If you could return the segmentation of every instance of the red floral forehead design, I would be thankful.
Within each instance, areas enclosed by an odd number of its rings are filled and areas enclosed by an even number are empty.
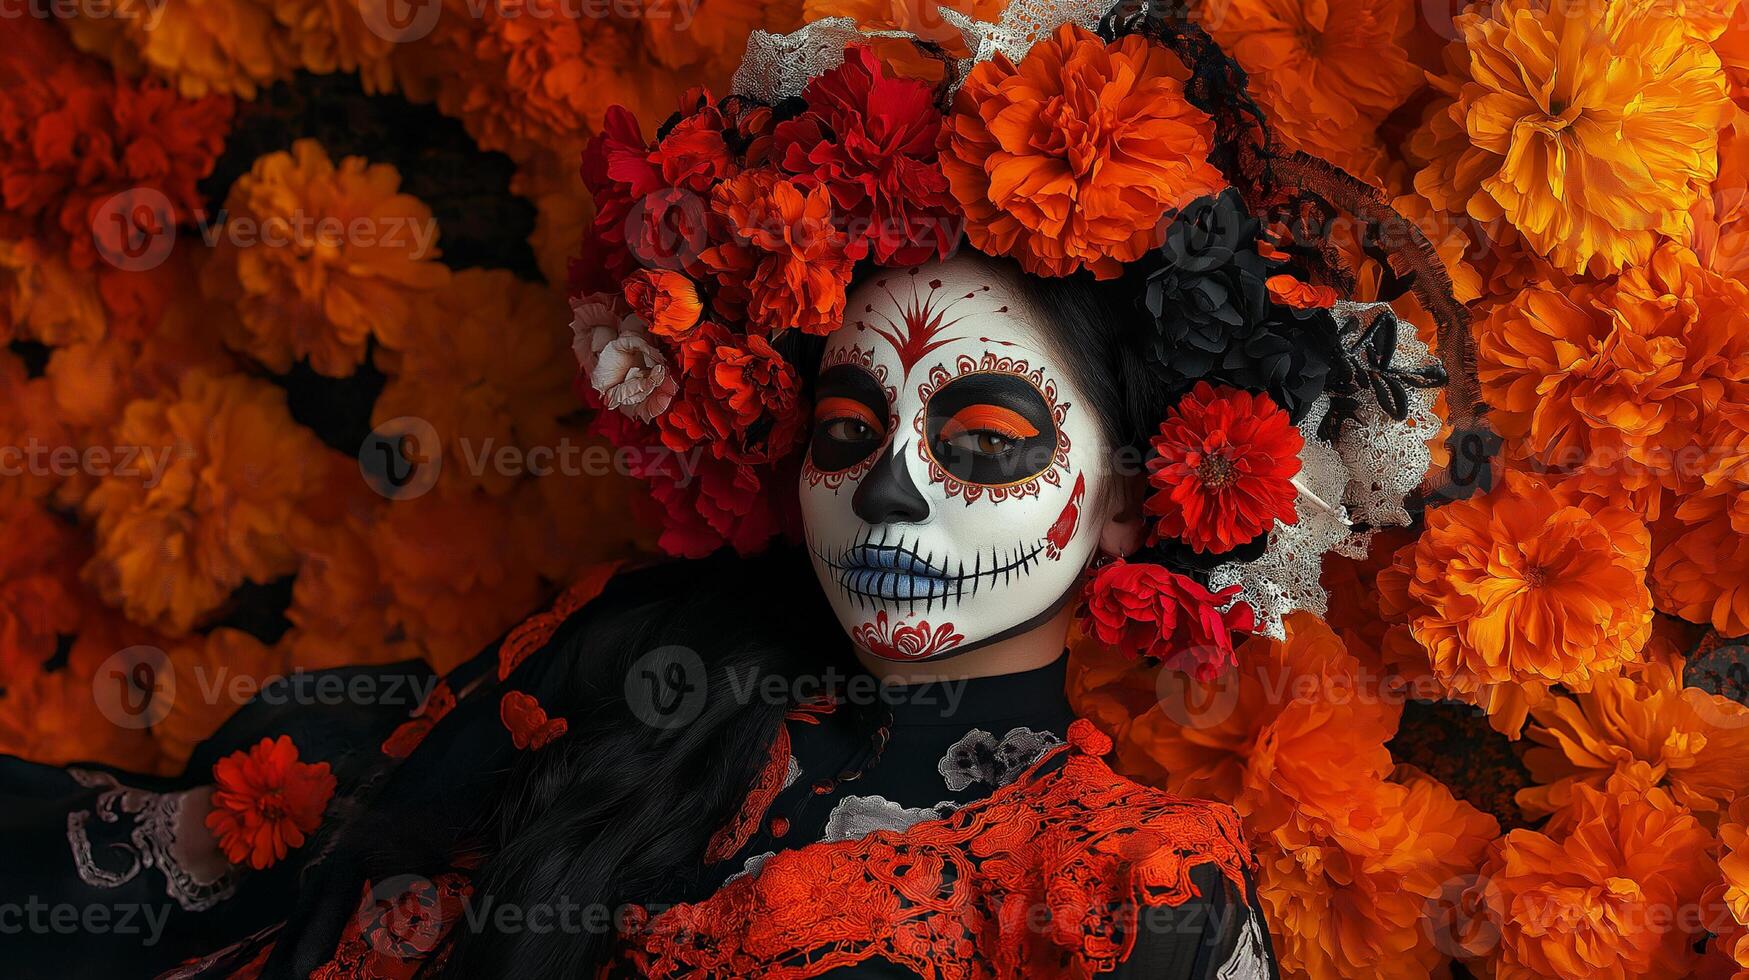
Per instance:
[[[905,35],[865,34],[845,19],[822,20],[784,37],[756,33],[729,97],[695,91],[649,138],[625,109],[610,110],[582,165],[597,212],[572,278],[579,393],[595,411],[596,429],[618,445],[668,449],[633,454],[661,522],[664,549],[694,557],[727,545],[748,553],[793,530],[792,499],[810,408],[804,385],[825,336],[845,321],[847,292],[858,266],[911,267],[967,247],[1015,261],[1029,276],[1086,276],[1124,293],[1136,315],[1131,343],[1178,395],[1147,448],[1149,544],[1143,553],[1102,569],[1091,585],[1089,621],[1102,638],[1151,654],[1198,640],[1210,669],[1230,655],[1229,627],[1281,634],[1281,617],[1296,608],[1322,612],[1321,555],[1360,547],[1369,528],[1409,522],[1404,503],[1429,471],[1429,440],[1441,430],[1432,392],[1448,375],[1427,345],[1382,304],[1345,303],[1338,288],[1351,280],[1330,242],[1307,230],[1343,210],[1372,230],[1388,224],[1413,247],[1390,254],[1390,281],[1434,313],[1446,361],[1465,366],[1463,315],[1424,239],[1364,185],[1309,157],[1276,154],[1237,70],[1199,30],[1140,3],[1015,4],[993,25],[941,9],[973,55],[958,62],[918,39],[906,58],[882,60]],[[1454,428],[1476,426],[1467,369],[1446,397]]]

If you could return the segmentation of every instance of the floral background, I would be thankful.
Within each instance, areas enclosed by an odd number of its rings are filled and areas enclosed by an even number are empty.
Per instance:
[[[81,759],[170,776],[261,681],[297,670],[422,658],[441,671],[470,655],[595,561],[655,548],[635,516],[648,502],[586,425],[574,394],[566,268],[593,213],[576,160],[616,102],[653,127],[691,84],[723,90],[748,34],[833,14],[955,45],[932,0],[442,0],[121,0],[8,7],[0,80],[0,752],[54,764]],[[1470,310],[1487,417],[1500,437],[1492,490],[1429,510],[1412,532],[1381,532],[1367,561],[1330,560],[1328,617],[1295,616],[1286,641],[1248,640],[1235,670],[1209,682],[1144,667],[1084,644],[1071,679],[1078,707],[1113,735],[1124,770],[1172,790],[1236,801],[1262,858],[1261,893],[1288,976],[1422,977],[1456,970],[1493,977],[1749,977],[1749,673],[1749,221],[1749,5],[1725,0],[1501,0],[1458,9],[1407,0],[1200,0],[1187,10],[1238,60],[1280,138],[1376,184],[1431,238]],[[167,661],[179,675],[222,679],[205,697],[166,698],[152,679]],[[992,20],[1002,0],[957,0],[956,9]]]

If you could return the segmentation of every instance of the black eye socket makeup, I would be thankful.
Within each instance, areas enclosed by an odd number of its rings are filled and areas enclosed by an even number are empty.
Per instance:
[[[925,439],[929,454],[941,469],[962,482],[997,488],[1028,481],[1052,465],[1059,437],[1051,409],[1042,393],[1023,377],[1002,373],[974,373],[950,381],[931,396],[925,408]]]
[[[888,434],[889,407],[882,386],[866,369],[843,363],[823,371],[817,381],[814,421],[809,452],[812,466],[820,472],[829,474],[847,470],[866,460],[885,444]]]

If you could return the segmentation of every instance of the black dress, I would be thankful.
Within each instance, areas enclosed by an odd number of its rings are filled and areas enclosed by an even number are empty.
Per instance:
[[[1242,980],[1277,976],[1237,816],[1225,805],[1177,798],[1115,775],[1102,760],[1110,741],[1072,714],[1064,693],[1065,658],[1036,671],[956,682],[878,689],[865,675],[793,704],[746,804],[710,843],[707,865],[629,918],[608,975],[835,978],[1100,976]],[[408,718],[406,710],[322,712],[303,707],[251,704],[201,747],[183,779],[161,780],[92,767],[61,769],[0,757],[0,829],[6,830],[0,888],[17,903],[100,915],[106,925],[27,928],[4,938],[7,977],[252,977],[272,952],[281,922],[326,856],[315,843],[297,860],[252,874],[187,858],[202,827],[187,818],[215,759],[267,736],[294,731],[303,758],[330,762],[342,786],[329,815],[374,784],[392,786],[409,735],[442,778],[427,781],[449,797],[480,797],[514,751],[498,722],[500,689],[548,690],[571,668],[545,659],[564,631],[588,629],[580,612],[593,590],[574,591],[444,680],[457,697],[445,720]],[[456,868],[416,877],[418,891],[384,904],[343,897],[348,919],[332,957],[311,975],[319,980],[412,977],[425,959],[444,955],[446,930],[467,919],[468,871]],[[432,677],[419,664],[344,670],[404,679],[410,689],[429,690]]]

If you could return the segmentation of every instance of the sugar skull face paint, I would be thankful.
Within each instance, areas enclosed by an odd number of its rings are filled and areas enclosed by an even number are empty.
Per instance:
[[[1100,426],[1048,337],[1050,328],[997,270],[979,257],[965,256],[909,270],[888,270],[863,283],[849,299],[845,324],[828,339],[816,388],[815,421],[800,483],[802,512],[814,568],[841,622],[858,645],[884,659],[915,661],[951,656],[1026,630],[1061,608],[1097,545],[1101,515],[1092,512],[1105,497],[1106,449]]]

